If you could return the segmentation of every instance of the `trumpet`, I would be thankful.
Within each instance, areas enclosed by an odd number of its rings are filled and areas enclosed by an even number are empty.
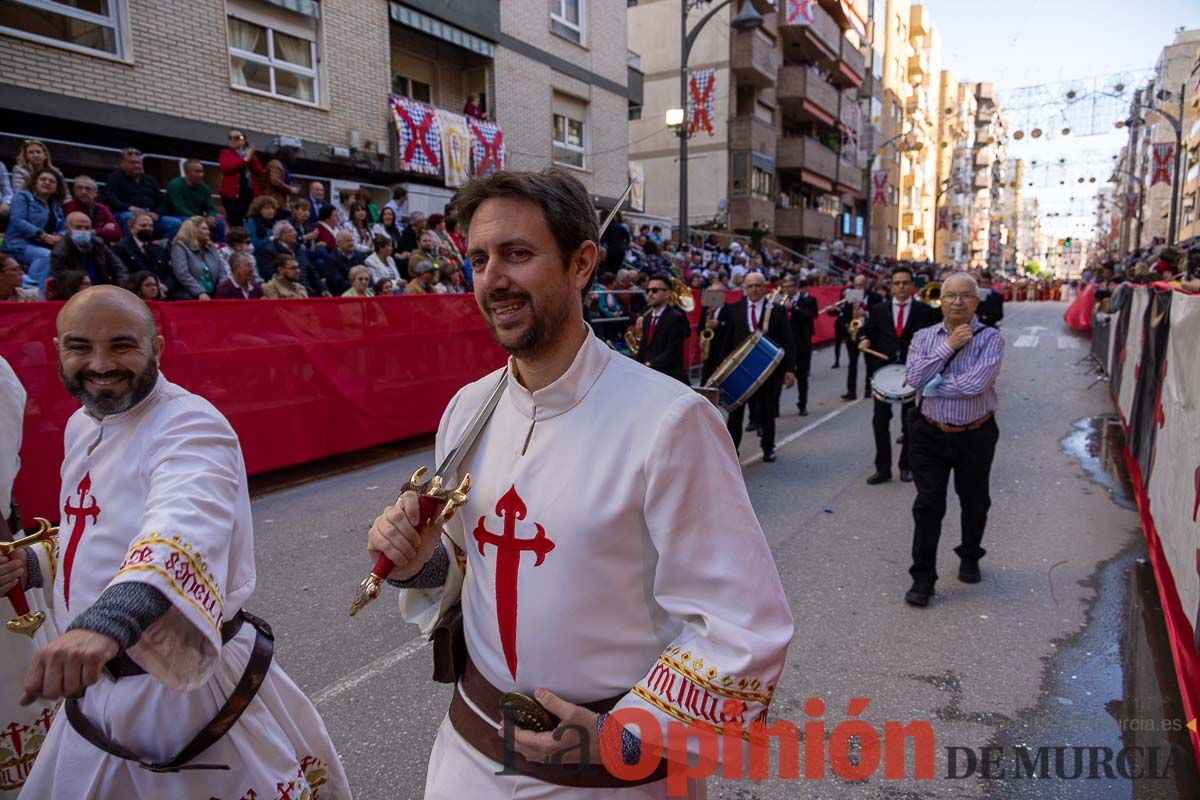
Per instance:
[[[686,313],[694,309],[694,299],[690,288],[678,278],[672,276],[670,295],[668,303],[677,306]],[[628,328],[623,336],[631,356],[637,356],[642,343],[643,335],[636,324],[654,312],[654,307],[649,307],[636,318],[635,323]]]
[[[933,308],[939,308],[941,304],[941,282],[931,281],[922,288],[918,294],[919,300]]]

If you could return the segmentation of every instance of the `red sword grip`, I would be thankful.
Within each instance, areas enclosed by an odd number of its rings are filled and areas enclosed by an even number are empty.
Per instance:
[[[445,501],[423,496],[418,496],[419,510],[419,518],[418,529],[422,529],[431,524],[440,512]],[[371,572],[381,579],[386,579],[395,566],[387,556],[380,554]]]
[[[30,614],[30,610],[24,589],[19,585],[8,592],[7,597],[13,608],[17,616],[22,616]]]

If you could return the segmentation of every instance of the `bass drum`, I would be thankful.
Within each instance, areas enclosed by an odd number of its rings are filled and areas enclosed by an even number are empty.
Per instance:
[[[732,412],[745,403],[756,390],[768,379],[784,357],[784,351],[765,336],[761,330],[756,330],[737,348],[724,359],[706,383],[706,387],[720,389],[720,404],[728,411]]]
[[[901,404],[913,401],[916,395],[916,387],[908,386],[906,379],[906,367],[902,364],[890,364],[877,369],[871,377],[872,392],[875,398],[884,402]]]

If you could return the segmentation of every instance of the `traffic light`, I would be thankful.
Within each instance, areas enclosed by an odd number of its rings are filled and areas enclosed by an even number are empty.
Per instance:
[[[1069,237],[1064,240],[1064,247],[1068,249],[1070,249],[1072,245],[1072,239]]]

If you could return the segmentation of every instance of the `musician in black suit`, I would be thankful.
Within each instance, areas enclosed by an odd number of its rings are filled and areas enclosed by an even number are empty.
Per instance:
[[[649,304],[649,313],[638,317],[636,323],[641,339],[637,357],[640,362],[653,369],[690,385],[684,363],[684,347],[690,334],[690,325],[684,311],[669,302],[671,298],[671,283],[669,277],[653,276],[647,280],[646,292]]]
[[[901,266],[892,271],[890,301],[877,303],[869,312],[860,334],[858,346],[860,350],[868,348],[887,356],[887,361],[866,353],[868,377],[887,363],[903,364],[906,360],[909,346],[916,331],[937,324],[941,319],[941,312],[912,298],[915,287],[913,273],[909,267]],[[892,457],[890,424],[893,414],[893,404],[875,398],[872,424],[875,441],[875,473],[866,480],[868,484],[875,485],[892,479],[891,462]],[[915,405],[911,402],[902,404],[901,423],[903,438],[899,461],[900,479],[908,483],[912,480],[908,459],[908,413]]]
[[[992,287],[992,275],[986,270],[981,272],[979,283],[980,291],[986,291],[986,295],[982,296],[976,314],[980,322],[986,326],[995,328],[1004,317],[1003,304],[1003,294]]]
[[[808,294],[809,280],[788,275],[782,280],[781,284],[784,294],[781,304],[787,311],[795,350],[797,390],[798,395],[797,408],[800,416],[806,416],[814,327],[819,311],[815,298]]]
[[[860,353],[855,343],[849,336],[850,323],[855,319],[864,319],[871,308],[879,303],[884,299],[867,289],[867,276],[859,275],[854,278],[852,286],[843,291],[843,300],[845,300],[847,291],[851,288],[863,292],[862,301],[855,303],[843,302],[840,307],[831,312],[837,316],[835,323],[835,336],[839,333],[847,343],[848,372],[846,393],[842,395],[842,400],[857,400],[856,388]],[[869,374],[864,379],[863,395],[868,394]],[[835,368],[837,354],[835,350]]]
[[[715,331],[712,349],[718,364],[738,347],[756,329],[765,330],[765,336],[785,351],[782,360],[748,401],[729,414],[727,426],[736,448],[740,446],[746,406],[750,406],[757,425],[763,452],[763,461],[769,463],[775,461],[775,420],[779,413],[779,399],[783,387],[791,388],[795,383],[795,352],[786,310],[777,306],[773,308],[765,297],[766,283],[762,273],[752,272],[747,275],[743,284],[746,296],[738,301],[724,305],[715,319],[706,324]]]

